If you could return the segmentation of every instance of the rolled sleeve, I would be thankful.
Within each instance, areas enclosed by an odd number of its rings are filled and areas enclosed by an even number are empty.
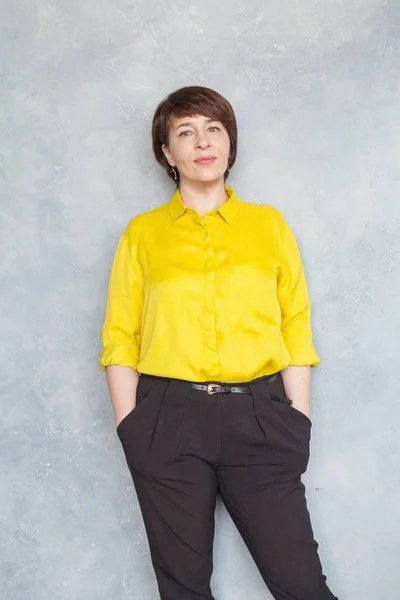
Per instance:
[[[100,356],[100,368],[105,370],[108,365],[128,366],[136,369],[139,361],[141,334],[141,322],[143,298],[143,282],[142,271],[137,256],[137,244],[132,244],[124,233],[120,239],[113,260],[109,282],[105,319],[102,328],[102,342],[103,346]]]
[[[319,358],[314,347],[310,322],[311,310],[305,275],[297,242],[289,226],[283,218],[280,229],[281,241],[281,264],[278,274],[278,295],[281,311],[281,329],[285,345],[291,357],[290,365],[297,366],[309,366],[316,367],[319,363]]]

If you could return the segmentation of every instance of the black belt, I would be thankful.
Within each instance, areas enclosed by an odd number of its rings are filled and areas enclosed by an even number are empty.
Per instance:
[[[222,385],[214,383],[205,384],[201,384],[191,383],[190,387],[201,391],[205,391],[209,394],[224,393],[251,393],[250,386],[238,386]]]

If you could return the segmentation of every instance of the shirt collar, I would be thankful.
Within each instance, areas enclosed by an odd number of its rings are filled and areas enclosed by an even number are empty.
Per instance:
[[[218,211],[228,224],[231,224],[237,214],[239,207],[239,200],[232,187],[224,186],[225,190],[229,197],[226,202],[217,209]],[[183,215],[187,207],[183,204],[180,190],[178,189],[169,203],[170,214],[173,222]]]

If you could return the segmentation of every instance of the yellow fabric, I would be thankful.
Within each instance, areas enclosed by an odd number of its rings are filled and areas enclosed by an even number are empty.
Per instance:
[[[276,372],[290,365],[318,365],[319,360],[313,345],[310,324],[310,305],[304,272],[296,240],[281,213],[271,206],[240,201],[232,188],[225,186],[230,199],[217,210],[210,211],[203,219],[195,210],[184,207],[179,189],[170,202],[133,218],[121,236],[112,265],[105,318],[102,330],[103,347],[100,358],[101,369],[112,364],[132,367],[143,373],[199,382],[211,380],[238,383]]]

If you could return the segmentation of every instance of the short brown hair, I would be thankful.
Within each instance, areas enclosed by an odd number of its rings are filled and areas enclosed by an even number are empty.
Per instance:
[[[152,134],[153,152],[158,163],[166,169],[168,176],[174,180],[173,172],[162,150],[162,144],[168,146],[170,123],[172,117],[179,118],[199,114],[219,121],[227,130],[230,141],[230,155],[228,169],[230,169],[235,162],[237,151],[237,122],[232,106],[221,94],[209,88],[201,86],[187,86],[173,92],[160,102],[154,114],[152,125]],[[230,173],[227,169],[224,176],[225,181]],[[179,186],[179,173],[176,182]]]

